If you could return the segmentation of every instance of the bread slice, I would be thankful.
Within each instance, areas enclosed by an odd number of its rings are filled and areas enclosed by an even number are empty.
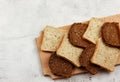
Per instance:
[[[43,40],[42,41],[41,50],[45,51],[49,51],[53,52],[56,51],[61,42],[64,35],[66,31],[64,30],[58,29],[51,26],[46,26],[44,30]]]
[[[90,61],[95,51],[96,47],[96,45],[94,44],[88,44],[90,45],[86,47],[83,51],[79,58],[79,59],[81,66],[83,66],[86,70],[92,74],[97,74],[100,70],[101,68],[100,67],[96,65],[91,63],[91,61]]]
[[[66,60],[56,55],[56,52],[53,52],[49,59],[49,67],[52,73],[56,75],[68,78],[69,77],[72,75],[72,72],[74,68],[73,69],[73,64]]]
[[[82,37],[88,26],[88,24],[82,23],[76,23],[72,24],[72,25],[69,30],[68,37],[69,40],[71,44],[75,46],[84,48],[88,46],[90,43],[86,40],[82,38]]]
[[[61,44],[57,51],[57,55],[62,57],[66,59],[75,65],[75,66],[80,67],[79,57],[81,54],[83,50],[82,48],[78,48],[74,46],[71,44],[70,43],[68,39],[68,33],[69,32],[65,33],[65,35]]]
[[[101,34],[103,42],[110,46],[115,47],[116,47],[120,48],[120,36],[119,27],[119,23],[117,22],[105,22],[101,28]]]
[[[101,19],[95,18],[91,18],[91,20],[90,21],[87,29],[83,35],[83,39],[84,38],[89,41],[95,44],[96,44],[96,42],[101,36],[100,32],[101,28],[101,26],[105,23],[100,20]]]
[[[102,67],[103,68],[107,69],[109,71],[114,71],[114,67],[117,60],[119,56],[120,52],[120,50],[117,48],[110,47],[105,45],[102,40],[101,38],[99,39],[98,40],[96,46],[97,46],[94,54],[91,60],[91,62]]]

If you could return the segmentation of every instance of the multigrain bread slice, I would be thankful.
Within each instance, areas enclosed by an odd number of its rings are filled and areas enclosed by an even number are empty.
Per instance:
[[[117,47],[119,47],[120,49],[120,36],[119,27],[119,23],[117,22],[108,22],[104,23],[101,29],[102,40],[105,41],[103,42],[110,46]]]
[[[57,51],[57,55],[62,57],[66,59],[75,65],[75,66],[80,67],[79,57],[81,54],[83,50],[82,48],[78,48],[74,46],[71,44],[70,43],[68,39],[68,33],[69,32],[65,33],[65,35],[60,46]]]
[[[50,56],[49,63],[49,68],[50,68],[52,73],[59,76],[66,77],[70,77],[72,74],[73,68],[73,64],[72,64],[68,61],[56,55],[56,52],[52,53],[52,55]]]
[[[91,20],[90,21],[87,29],[83,35],[83,38],[95,44],[96,44],[96,42],[101,36],[100,32],[101,28],[101,26],[105,23],[100,20],[101,19],[95,18],[91,18]]]
[[[91,62],[102,67],[102,68],[106,68],[105,69],[112,72],[113,70],[114,72],[114,67],[117,60],[119,56],[120,52],[120,50],[117,48],[110,47],[104,44],[101,38],[99,39],[98,40],[96,45],[96,49],[94,54],[92,58],[91,57]]]
[[[75,46],[84,48],[88,46],[90,43],[86,40],[82,38],[82,37],[88,26],[88,24],[82,23],[74,23],[70,28],[68,35],[69,40],[71,44]]]
[[[59,46],[66,31],[67,30],[63,30],[55,28],[51,26],[46,26],[44,30],[43,40],[42,41],[41,50],[45,51],[49,51],[53,52],[56,51]]]

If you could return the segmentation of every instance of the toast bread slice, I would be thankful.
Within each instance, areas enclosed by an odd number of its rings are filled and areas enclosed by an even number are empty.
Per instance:
[[[104,44],[101,37],[100,40],[99,38],[96,45],[95,54],[94,52],[92,59],[91,57],[91,61],[92,63],[97,65],[101,67],[106,69],[107,70],[112,72],[113,70],[114,72],[114,67],[118,58],[120,53],[120,49],[107,46],[106,44],[105,46],[105,42]]]
[[[46,26],[44,30],[43,40],[42,41],[41,50],[45,51],[49,51],[52,52],[56,51],[59,46],[66,31],[64,30],[55,28],[51,26]]]
[[[96,42],[101,36],[101,32],[100,34],[101,30],[101,26],[105,23],[100,20],[101,19],[95,18],[91,18],[89,23],[88,27],[83,35],[83,38],[95,44],[96,44]]]
[[[82,48],[78,48],[74,46],[71,44],[70,43],[68,39],[68,33],[69,32],[65,33],[65,35],[60,46],[57,51],[57,55],[62,57],[66,59],[72,63],[77,67],[80,67],[79,57],[81,54],[83,50]]]

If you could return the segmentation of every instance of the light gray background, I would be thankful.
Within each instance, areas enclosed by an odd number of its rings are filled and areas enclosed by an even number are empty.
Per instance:
[[[75,22],[78,22],[90,19],[92,17],[102,17],[120,13],[120,0],[0,0],[0,82],[55,82],[48,77],[44,77],[42,73],[42,71],[38,54],[35,41],[35,37],[39,36],[39,32],[47,25],[51,25],[57,27],[66,25],[71,24]],[[95,76],[88,74],[83,74],[74,76],[68,79],[59,80],[54,81],[56,82],[109,82],[120,82],[120,66],[116,67],[116,68],[115,72],[109,73],[101,72],[95,75]]]

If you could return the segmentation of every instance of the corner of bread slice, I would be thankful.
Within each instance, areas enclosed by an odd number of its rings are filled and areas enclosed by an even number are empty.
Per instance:
[[[83,38],[95,44],[96,44],[96,41],[100,38],[101,34],[100,33],[101,28],[104,23],[105,22],[103,22],[98,18],[93,17],[93,18],[90,19],[88,27],[83,35]]]
[[[57,55],[64,58],[69,61],[77,67],[80,67],[79,57],[81,54],[83,50],[82,48],[78,48],[74,46],[71,44],[70,43],[68,39],[68,32],[66,33],[65,34],[61,44],[57,50]]]
[[[120,50],[117,48],[110,47],[104,44],[101,38],[99,39],[98,40],[96,45],[96,49],[94,53],[92,59],[91,57],[91,61],[92,63],[97,65],[107,70],[112,72],[113,70],[114,72],[114,67],[115,65],[120,52]]]
[[[61,42],[64,35],[66,31],[67,30],[58,29],[51,26],[46,26],[44,30],[43,38],[41,46],[41,50],[44,51],[48,51],[52,52],[56,51],[56,50],[58,47],[60,43]]]

